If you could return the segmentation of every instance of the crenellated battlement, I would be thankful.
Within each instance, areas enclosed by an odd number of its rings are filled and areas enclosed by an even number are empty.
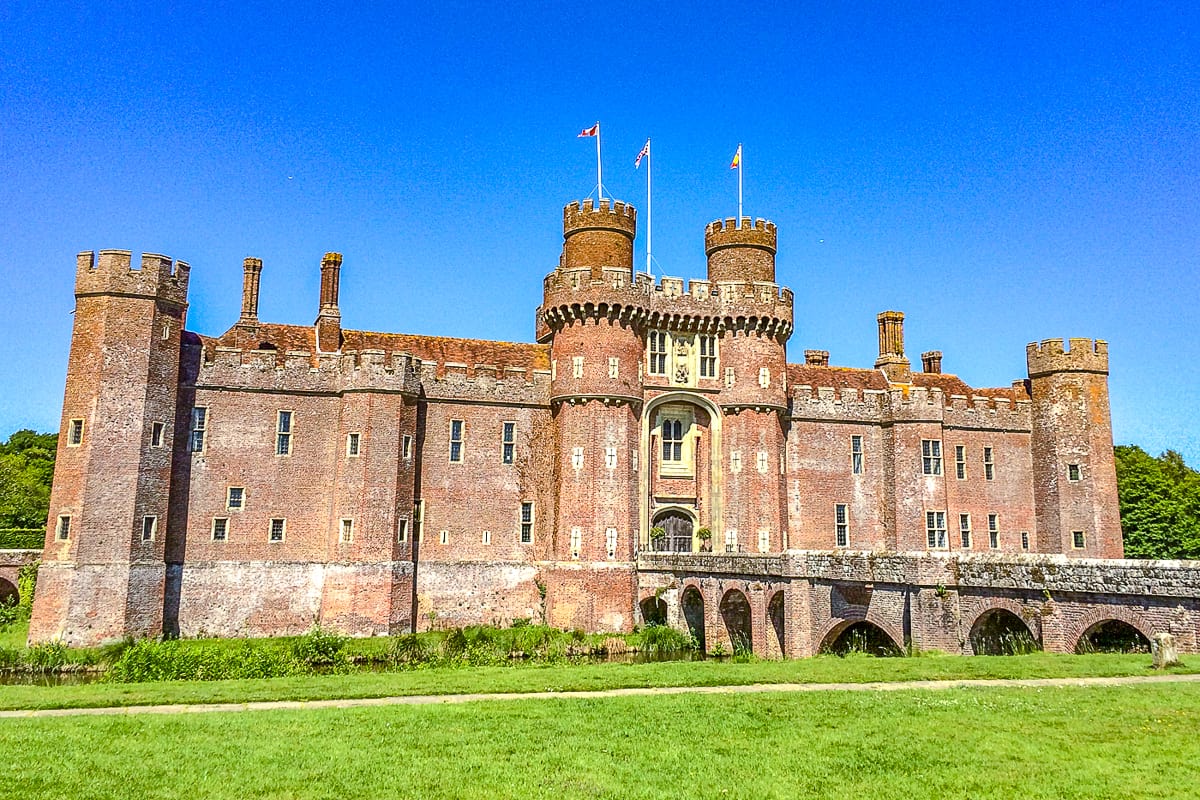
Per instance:
[[[1107,341],[1087,338],[1070,338],[1065,348],[1063,339],[1049,339],[1027,344],[1027,361],[1029,377],[1034,378],[1060,372],[1087,372],[1107,375],[1109,371]]]
[[[899,421],[912,422],[935,422],[946,426],[1009,431],[1030,431],[1030,402],[1022,399],[1014,403],[1006,397],[947,395],[941,388],[908,385],[894,387],[887,390],[797,384],[792,386],[790,392],[792,418],[802,420],[871,422],[881,424]]]
[[[77,255],[76,297],[109,294],[152,298],[179,305],[185,305],[190,269],[186,262],[176,261],[165,255],[143,252],[138,268],[133,266],[132,252],[127,250],[101,250],[98,254],[93,251],[83,251]]]
[[[775,223],[760,218],[752,220],[748,217],[743,217],[741,227],[737,226],[737,218],[728,218],[711,222],[705,228],[705,243],[706,255],[710,255],[716,250],[728,247],[750,247],[768,250],[773,256],[777,251],[777,229]]]
[[[573,201],[563,208],[563,227],[565,235],[578,230],[597,228],[622,231],[632,239],[636,232],[636,207],[619,200],[604,199],[597,203],[590,199],[582,201]]]
[[[372,349],[337,353],[314,353],[308,350],[247,349],[236,347],[214,346],[205,348],[196,383],[198,388],[297,393],[336,394],[348,391],[376,391],[418,395],[420,391],[420,360],[410,354]]]

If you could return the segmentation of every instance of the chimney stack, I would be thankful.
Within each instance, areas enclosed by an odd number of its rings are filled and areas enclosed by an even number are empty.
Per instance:
[[[941,364],[942,360],[942,351],[928,351],[921,354],[922,366],[923,373],[936,374],[941,374],[942,370]]]
[[[341,350],[341,335],[340,312],[338,305],[339,284],[342,255],[334,252],[324,254],[321,265],[321,281],[319,314],[316,322],[317,336],[317,348],[319,352],[336,352]]]
[[[244,272],[241,315],[239,323],[255,325],[259,322],[257,314],[258,308],[260,279],[262,268],[262,260],[257,258],[247,257],[244,261]]]
[[[825,367],[829,366],[829,351],[825,350],[805,350],[805,361],[806,365],[815,366],[821,366]]]
[[[877,315],[879,338],[879,355],[874,367],[882,369],[890,383],[911,383],[911,366],[904,354],[903,327],[904,313],[896,311],[884,311]]]

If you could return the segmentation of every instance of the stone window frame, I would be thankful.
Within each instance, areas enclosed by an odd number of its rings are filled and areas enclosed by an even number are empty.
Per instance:
[[[1078,482],[1082,480],[1082,465],[1078,463],[1072,463],[1067,465],[1067,478],[1069,482]]]
[[[945,515],[947,513],[943,510],[926,510],[925,514],[926,518],[927,550],[948,550],[948,540]]]
[[[849,540],[848,504],[843,503],[835,504],[834,522],[835,534],[835,547],[841,548],[845,548],[849,547]]]
[[[210,410],[209,406],[193,406],[190,416],[189,447],[190,452],[203,454],[206,450],[207,444],[207,434],[211,420]]]
[[[999,549],[1000,544],[999,539],[999,513],[988,513],[988,520],[989,549]]]
[[[852,474],[857,475],[863,474],[865,465],[864,438],[862,434],[856,434],[851,436],[851,460]]]
[[[160,421],[156,421],[151,424],[150,448],[161,448],[164,446],[165,434],[165,423]]]
[[[740,474],[742,470],[742,464],[741,453],[738,449],[730,452],[730,471],[734,474]]]
[[[701,334],[697,336],[698,356],[699,363],[698,372],[700,378],[716,379],[719,372],[719,362],[718,337],[714,334]]]
[[[279,409],[277,413],[277,421],[275,443],[275,456],[280,457],[290,457],[292,452],[292,438],[294,431],[294,411],[290,409]]]
[[[605,446],[605,465],[607,469],[612,470],[616,469],[617,465],[617,448],[614,446]]]
[[[448,432],[448,463],[464,463],[465,419],[449,419]]]
[[[1071,532],[1072,538],[1072,549],[1086,549],[1086,536],[1085,531],[1079,530],[1074,530]]]
[[[150,543],[155,541],[157,537],[158,525],[158,515],[152,514],[142,516],[142,527],[140,541],[143,543]]]
[[[414,498],[413,514],[414,532],[415,537],[418,544],[423,543],[423,536],[425,516],[425,500],[421,498]]]
[[[571,460],[572,468],[576,470],[580,470],[584,467],[585,461],[585,457],[584,448],[581,446],[576,446],[572,448]]]
[[[659,475],[663,477],[693,477],[695,472],[694,443],[696,436],[695,413],[690,405],[665,405],[659,407],[652,432],[657,434],[657,450],[659,457]],[[671,426],[668,434],[673,438],[667,439],[667,425]],[[677,424],[679,437],[674,438]]]
[[[769,367],[764,366],[760,367],[758,380],[759,382],[760,388],[766,389],[770,387],[771,380],[771,376]]]
[[[581,557],[582,543],[582,529],[577,526],[571,528],[570,537],[570,546],[571,558],[577,560]]]
[[[971,519],[970,513],[959,513],[959,520],[960,542],[962,549],[973,549],[973,537]]]
[[[939,476],[943,475],[942,464],[942,439],[921,439],[922,474],[929,476]]]
[[[353,542],[354,538],[354,519],[351,517],[344,517],[339,519],[338,530],[338,544],[349,544]]]
[[[439,531],[439,544],[443,546],[449,545],[449,532],[446,528]]]
[[[491,531],[486,529],[482,531],[482,544],[486,546],[490,546],[492,542]]]
[[[533,544],[535,512],[535,505],[533,501],[521,501],[518,514],[518,535],[519,543],[524,544]]]
[[[647,356],[646,367],[647,375],[658,376],[666,376],[668,372],[668,364],[669,344],[667,332],[663,330],[652,330],[647,333]]]
[[[608,362],[609,367],[608,372],[610,379],[619,379],[619,357],[609,357]]]
[[[572,357],[572,377],[575,379],[583,379],[584,356],[578,355]]]
[[[57,517],[55,532],[55,538],[59,541],[68,541],[70,537],[71,519],[71,514],[62,514]]]
[[[766,474],[769,468],[769,453],[765,450],[759,450],[756,454],[756,467],[757,471],[763,474]]]
[[[966,452],[966,445],[955,445],[955,461],[956,479],[965,481],[967,473]]]
[[[402,544],[408,542],[409,528],[409,518],[404,516],[397,517],[397,523],[396,527],[397,531],[397,542]]]
[[[245,488],[240,486],[228,486],[226,493],[226,502],[225,507],[227,511],[244,511],[246,504],[247,494]],[[236,505],[234,502],[234,492],[237,492],[237,500]]]
[[[410,461],[412,458],[412,451],[413,437],[409,434],[402,435],[401,448],[401,456],[403,460]]]
[[[1023,531],[1020,533],[1021,541],[1021,546],[1022,550],[1028,551],[1030,548],[1030,536],[1028,531]]]
[[[83,442],[85,422],[84,418],[69,418],[67,425],[66,447],[77,447],[81,446]]]
[[[501,440],[501,463],[505,465],[513,465],[515,461],[515,441],[516,421],[502,421]]]
[[[991,445],[983,446],[983,463],[985,480],[989,481],[993,481],[995,477],[995,470],[994,449]]]
[[[758,549],[760,553],[767,553],[770,549],[770,529],[764,528],[758,530]]]
[[[605,532],[606,550],[607,558],[611,560],[615,559],[618,537],[618,530],[614,527],[608,527]]]
[[[270,518],[268,526],[268,543],[282,543],[286,540],[287,518]]]
[[[210,529],[210,540],[216,542],[223,542],[228,541],[230,517],[212,517]]]
[[[346,451],[347,458],[359,457],[361,454],[361,434],[358,432],[350,432],[347,434]]]
[[[734,367],[726,367],[724,373],[724,384],[725,388],[734,388],[736,381],[736,375]]]

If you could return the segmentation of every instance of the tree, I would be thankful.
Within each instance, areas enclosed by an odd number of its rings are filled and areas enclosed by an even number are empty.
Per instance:
[[[0,445],[0,528],[40,528],[46,524],[57,443],[57,434],[39,434],[31,430],[21,430],[12,434],[7,442]]]
[[[1114,449],[1121,516],[1126,556],[1131,558],[1200,559],[1200,473],[1188,467],[1179,453],[1170,450],[1155,459],[1136,446],[1119,446]]]

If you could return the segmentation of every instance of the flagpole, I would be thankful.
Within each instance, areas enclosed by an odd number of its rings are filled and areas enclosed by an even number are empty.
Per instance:
[[[603,200],[602,170],[601,151],[601,134],[600,123],[598,120],[596,124],[597,154],[598,190],[598,202]]]
[[[651,222],[652,206],[651,183],[652,158],[650,150],[650,140],[648,137],[646,147],[647,169],[647,259],[647,274],[652,277],[652,271],[651,267],[652,261],[652,249]]]
[[[739,182],[738,187],[739,191],[738,196],[738,217],[736,227],[740,229],[742,224],[743,206],[743,183],[742,179],[743,173],[743,167],[742,163],[743,157],[742,148],[742,144],[739,142],[738,151],[738,168]]]

